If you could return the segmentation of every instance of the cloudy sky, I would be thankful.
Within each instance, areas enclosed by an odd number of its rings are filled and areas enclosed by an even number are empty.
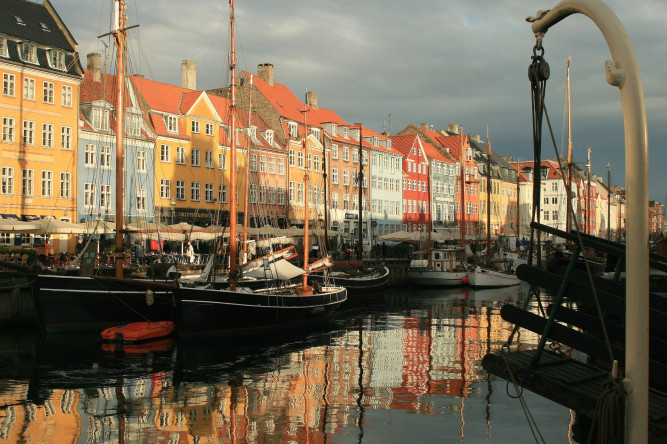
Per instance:
[[[286,85],[300,98],[308,91],[317,91],[319,106],[334,110],[348,123],[362,122],[371,129],[396,133],[410,123],[430,123],[437,131],[453,123],[461,124],[467,134],[491,135],[493,149],[503,155],[524,159],[533,158],[530,86],[527,76],[535,40],[526,18],[558,4],[553,0],[363,0],[236,0],[238,68],[254,73],[259,63],[272,63],[275,68],[275,81]],[[625,176],[623,123],[619,90],[605,83],[604,61],[612,58],[602,35],[589,18],[581,15],[571,16],[550,30],[544,38],[545,57],[551,68],[546,103],[558,152],[566,153],[565,96],[567,58],[571,56],[573,158],[583,165],[590,146],[593,173],[607,178],[607,162],[611,164],[611,184],[624,186]],[[129,25],[141,25],[132,32],[131,71],[161,82],[180,84],[180,62],[186,59],[197,62],[197,89],[215,88],[228,85],[229,6],[226,0],[155,0],[151,1],[127,0]],[[667,21],[667,3],[663,0],[606,0],[606,4],[616,13],[632,42],[642,76],[648,120],[650,176],[650,199],[664,202],[667,190],[667,86],[667,38],[663,30]],[[112,41],[96,37],[109,31],[112,0],[50,0],[78,42],[84,65],[88,52],[111,53],[106,48]],[[545,125],[542,157],[554,157],[555,149]]]

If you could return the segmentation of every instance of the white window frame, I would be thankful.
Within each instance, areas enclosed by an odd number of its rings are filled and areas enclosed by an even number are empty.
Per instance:
[[[60,198],[71,198],[71,172],[60,172]]]
[[[47,170],[42,170],[41,187],[41,195],[44,197],[53,197],[53,171]]]
[[[10,195],[14,194],[14,167],[2,167],[1,172],[1,188],[0,192],[4,195]]]
[[[23,88],[23,99],[33,101],[35,100],[35,79],[28,77],[24,77]]]
[[[55,102],[55,84],[52,82],[47,81],[43,81],[43,102],[49,104],[54,104]]]
[[[170,199],[170,179],[169,179],[164,178],[160,179],[160,198],[163,199]]]

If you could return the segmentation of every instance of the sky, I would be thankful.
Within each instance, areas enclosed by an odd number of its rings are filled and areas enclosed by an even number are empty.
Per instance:
[[[276,81],[289,87],[300,98],[309,90],[318,93],[318,106],[331,109],[348,123],[362,122],[368,129],[395,134],[411,123],[432,125],[435,130],[446,129],[448,124],[460,124],[466,134],[486,136],[488,130],[494,152],[517,159],[533,159],[533,148],[530,85],[527,74],[536,41],[526,17],[536,15],[538,10],[554,8],[556,0],[363,0],[235,0],[237,69],[257,73],[257,64],[273,63]],[[603,36],[591,19],[582,15],[573,15],[551,28],[543,39],[544,59],[549,63],[551,75],[547,82],[545,103],[553,135],[544,121],[542,158],[551,158],[558,152],[567,155],[566,80],[568,55],[573,59],[570,71],[573,159],[583,165],[591,148],[591,171],[606,180],[609,170],[612,185],[625,185],[625,152],[620,90],[606,83],[604,62],[612,58]],[[181,60],[197,62],[197,89],[217,88],[229,85],[229,2],[224,0],[163,0],[157,1],[127,0],[128,25],[141,25],[130,32],[130,72],[156,81],[181,85]],[[667,97],[667,35],[663,32],[667,19],[667,3],[663,0],[606,0],[630,38],[641,73],[647,114],[649,149],[649,199],[665,202],[667,191]],[[50,0],[77,42],[85,69],[87,53],[97,52],[111,56],[109,38],[97,38],[110,30],[112,0]]]

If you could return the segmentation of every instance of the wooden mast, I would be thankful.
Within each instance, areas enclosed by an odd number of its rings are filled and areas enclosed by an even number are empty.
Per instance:
[[[117,123],[116,130],[116,221],[115,254],[115,278],[123,278],[124,252],[124,233],[123,224],[124,214],[123,210],[124,204],[124,176],[123,178],[124,164],[123,131],[124,113],[123,97],[125,78],[125,39],[126,35],[124,11],[125,7],[124,0],[116,0],[114,12],[114,28],[112,32],[117,48],[117,78],[116,119]]]
[[[464,194],[465,186],[464,163],[465,156],[464,155],[463,127],[460,125],[460,160],[461,158],[460,167],[460,175],[461,213],[460,225],[461,243],[463,245],[465,245],[465,203],[465,192]]]
[[[571,135],[572,131],[571,124],[571,99],[570,78],[571,56],[568,57],[567,70],[567,89],[568,123],[568,149],[567,166],[568,170],[567,175],[567,188],[566,192],[567,198],[567,205],[566,212],[567,210],[566,223],[566,232],[571,232],[572,219],[573,215],[571,190],[573,170],[572,165],[572,139]]]
[[[304,125],[303,146],[305,163],[304,170],[304,230],[303,253],[303,268],[306,272],[308,270],[309,262],[309,204],[308,200],[309,172],[310,166],[308,162],[308,153],[307,140],[308,132],[307,119],[308,105],[307,100],[304,106]],[[308,273],[304,273],[302,277],[302,284],[303,288],[307,288],[308,284]]]
[[[249,211],[249,202],[250,170],[251,145],[252,139],[248,130],[247,138],[248,142],[246,154],[245,177],[245,181],[244,188],[245,192],[244,203],[243,222],[242,243],[242,247],[244,254],[243,263],[248,263],[248,237],[249,219],[248,215]],[[251,125],[252,105],[252,73],[250,77],[249,97],[248,118],[247,128],[250,129]]]
[[[489,133],[487,127],[487,195],[486,209],[487,213],[487,223],[486,225],[487,237],[486,256],[487,264],[490,264],[490,249],[491,245],[490,241],[490,237],[491,227],[490,229],[491,217],[490,210],[491,206],[490,203],[492,190],[491,177],[491,145]]]
[[[358,243],[359,241],[359,246],[358,261],[363,257],[363,179],[364,175],[363,170],[363,148],[362,144],[363,140],[362,134],[363,128],[363,124],[358,122],[359,130],[359,162],[358,185],[359,186],[358,197],[359,202],[358,203],[358,216],[359,236]]]
[[[235,95],[236,91],[235,86],[235,67],[236,61],[234,35],[235,18],[234,15],[234,0],[229,0],[230,8],[230,48],[231,93],[230,114],[230,197],[229,195],[230,207],[229,221],[230,229],[229,251],[230,255],[230,279],[231,289],[235,290],[237,281],[236,277],[238,257],[237,246],[237,200],[236,189],[237,185],[236,180],[236,135],[235,116],[236,110]]]

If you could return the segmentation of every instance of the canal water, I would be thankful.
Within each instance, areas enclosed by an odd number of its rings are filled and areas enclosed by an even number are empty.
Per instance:
[[[0,443],[56,442],[89,443],[413,443],[484,442],[501,443],[534,442],[536,434],[546,442],[568,442],[572,417],[569,410],[529,392],[522,393],[528,410],[524,412],[513,388],[482,370],[481,359],[489,351],[503,346],[513,328],[498,315],[503,303],[522,304],[529,292],[525,286],[496,290],[391,288],[379,297],[344,304],[329,323],[311,331],[235,338],[170,339],[138,346],[104,346],[96,335],[60,335],[43,337],[31,331],[0,331]],[[539,338],[523,330],[514,337],[514,347],[533,347]],[[536,424],[531,430],[525,415],[530,415]]]

